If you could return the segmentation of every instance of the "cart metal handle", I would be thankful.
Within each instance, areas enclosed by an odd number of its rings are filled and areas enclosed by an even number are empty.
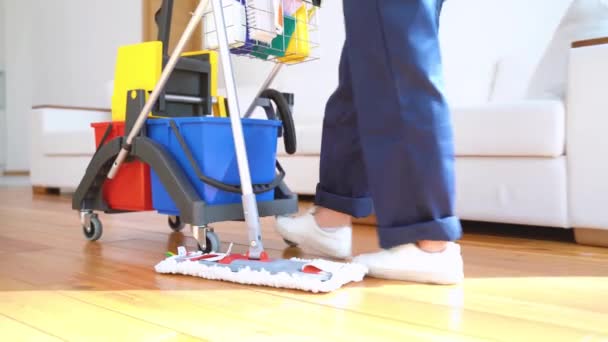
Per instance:
[[[260,221],[256,197],[253,191],[248,160],[241,121],[241,114],[233,70],[227,33],[225,23],[224,13],[221,0],[211,0],[213,12],[217,30],[220,57],[229,107],[231,124],[242,190],[242,201],[244,212],[244,217],[248,228],[249,246],[248,257],[251,259],[261,259],[264,254],[264,248],[262,242]]]

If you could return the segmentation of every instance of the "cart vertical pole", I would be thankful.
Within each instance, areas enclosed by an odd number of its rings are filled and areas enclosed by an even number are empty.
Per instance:
[[[249,233],[249,258],[254,259],[259,259],[264,251],[262,243],[258,209],[255,195],[253,190],[241,121],[239,105],[228,40],[225,25],[224,15],[221,0],[211,0],[218,38],[220,58],[224,76],[226,88],[231,124],[237,159],[242,192],[242,200],[245,220],[247,224]]]

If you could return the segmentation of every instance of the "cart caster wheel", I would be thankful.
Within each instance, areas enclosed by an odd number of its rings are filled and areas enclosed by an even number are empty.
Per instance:
[[[92,214],[90,218],[90,223],[89,227],[87,227],[83,225],[83,233],[86,239],[90,241],[95,241],[99,239],[102,235],[103,231],[103,227],[101,222],[98,217],[97,214]]]
[[[185,226],[185,225],[181,220],[180,216],[168,216],[168,224],[171,229],[176,232],[178,232],[182,230]]]
[[[297,247],[298,245],[298,244],[291,241],[287,239],[283,239],[286,244],[290,247]]]
[[[199,242],[198,247],[198,249],[204,253],[210,253],[219,252],[221,245],[220,240],[218,236],[215,232],[211,231],[206,232],[206,247],[204,250]]]

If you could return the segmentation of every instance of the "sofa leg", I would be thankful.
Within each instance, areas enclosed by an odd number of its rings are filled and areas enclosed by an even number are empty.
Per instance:
[[[33,187],[32,185],[32,190],[33,194],[38,195],[48,195],[46,194],[59,195],[60,193],[60,188],[55,187],[51,187],[39,186],[34,185]]]
[[[584,245],[604,247],[608,247],[608,230],[598,229],[579,228],[575,228],[574,231],[575,239],[578,244]]]

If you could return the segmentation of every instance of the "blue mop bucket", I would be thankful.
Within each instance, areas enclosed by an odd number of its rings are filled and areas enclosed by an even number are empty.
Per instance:
[[[147,120],[147,136],[164,147],[181,167],[201,198],[208,205],[219,205],[241,203],[241,194],[222,190],[206,183],[199,178],[197,170],[208,178],[233,186],[240,186],[240,179],[230,119],[213,117],[186,117],[165,119],[157,118]],[[276,178],[276,156],[278,133],[281,122],[276,120],[248,119],[241,119],[251,176],[252,184],[271,184]],[[179,210],[155,172],[151,170],[152,203],[155,210],[165,215],[180,215]],[[259,202],[274,200],[274,189],[255,195]],[[188,157],[188,152],[192,156],[195,166]]]

